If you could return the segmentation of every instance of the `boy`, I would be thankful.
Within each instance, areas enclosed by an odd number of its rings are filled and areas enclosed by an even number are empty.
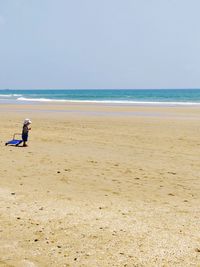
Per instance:
[[[24,121],[22,133],[23,146],[25,147],[29,146],[25,143],[28,141],[28,134],[29,130],[31,130],[31,128],[29,128],[29,126],[31,123],[30,119],[25,119]]]

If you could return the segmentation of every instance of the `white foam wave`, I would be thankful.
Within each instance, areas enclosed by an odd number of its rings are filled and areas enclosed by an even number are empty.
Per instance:
[[[39,102],[60,102],[79,103],[97,103],[116,104],[124,104],[128,105],[132,104],[139,105],[163,105],[170,106],[168,105],[175,106],[179,105],[194,106],[200,106],[200,102],[171,102],[153,101],[132,101],[114,100],[76,100],[58,99],[39,98],[30,98],[21,97],[17,98],[18,101],[22,101]]]
[[[20,97],[18,98],[17,99],[17,100],[22,101],[38,102],[67,102],[67,100],[60,100],[54,99],[40,98],[30,98]]]
[[[1,99],[2,98],[5,98],[18,97],[23,95],[17,94],[0,94]]]
[[[0,94],[0,97],[5,98],[13,96],[11,95]]]

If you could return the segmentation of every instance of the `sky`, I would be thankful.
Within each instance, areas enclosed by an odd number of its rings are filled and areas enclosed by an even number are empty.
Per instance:
[[[75,0],[0,0],[0,89],[50,89],[137,89],[148,88],[152,89],[165,88],[200,88],[200,18],[199,14],[200,6],[200,0]]]

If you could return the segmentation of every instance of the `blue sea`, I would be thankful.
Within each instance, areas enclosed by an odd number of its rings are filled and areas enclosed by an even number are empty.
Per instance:
[[[118,90],[119,89],[113,90],[50,90],[12,90],[9,89],[5,90],[0,90],[0,103],[31,103],[54,102],[59,102],[63,103],[74,102],[104,103],[112,104],[147,105],[200,105],[200,89],[172,89],[152,90],[148,89],[144,90],[128,90],[124,89]]]

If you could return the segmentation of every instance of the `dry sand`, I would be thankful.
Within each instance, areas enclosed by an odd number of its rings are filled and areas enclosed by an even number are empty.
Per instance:
[[[111,266],[200,266],[200,124],[200,108],[136,107],[73,105],[0,105],[0,112],[0,210],[0,266],[33,267],[38,266],[98,266],[102,267]],[[13,133],[21,131],[22,122],[25,117],[30,117],[33,122],[28,148],[4,146],[5,141],[9,140]]]

